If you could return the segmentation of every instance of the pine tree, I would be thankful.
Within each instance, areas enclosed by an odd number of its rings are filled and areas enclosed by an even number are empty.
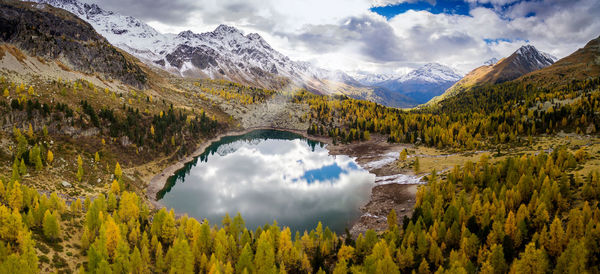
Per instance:
[[[27,134],[30,139],[33,139],[34,137],[34,133],[33,128],[31,123],[29,123],[28,128]]]
[[[117,205],[117,201],[116,197],[114,193],[110,192],[108,195],[108,203],[107,205],[108,211],[114,211],[116,209]]]
[[[106,221],[104,222],[106,237],[106,249],[108,253],[111,258],[114,258],[116,254],[118,244],[121,239],[120,229],[111,216],[108,216]]]
[[[117,245],[117,248],[115,257],[113,261],[112,268],[114,273],[130,273],[131,269],[129,249],[129,244],[124,240],[120,240]]]
[[[494,270],[494,273],[505,273],[508,269],[508,267],[506,263],[504,254],[502,246],[494,244],[490,249],[490,253],[488,257],[488,261]]]
[[[161,235],[162,242],[166,245],[168,245],[172,243],[175,237],[176,233],[175,221],[174,216],[174,212],[171,210],[165,217],[164,221],[161,228]]]
[[[21,189],[21,187],[18,181],[15,181],[11,189],[7,191],[7,196],[8,204],[10,208],[17,211],[18,212],[22,209],[23,205],[23,193]]]
[[[84,173],[82,165],[83,163],[82,159],[80,155],[78,155],[77,162],[77,172],[76,177],[77,175],[77,180],[81,182],[83,177],[83,173]]]
[[[89,229],[86,227],[88,226],[84,226],[82,235],[80,241],[81,246],[83,250],[89,249],[88,248],[90,244],[90,236]]]
[[[20,180],[19,162],[16,158],[15,159],[12,166],[12,171],[11,182],[14,182]]]
[[[119,179],[122,177],[122,170],[120,164],[117,162],[115,166],[114,174],[118,180]]]
[[[569,240],[564,237],[566,236],[564,230],[562,226],[562,222],[556,217],[555,217],[550,227],[549,236],[545,244],[544,244],[549,254],[554,257],[558,257],[563,251],[567,241]]]
[[[418,272],[416,273],[423,274],[427,274],[431,273],[429,269],[429,265],[426,260],[424,257],[420,264],[418,268]]]
[[[413,164],[413,168],[415,173],[419,173],[420,169],[420,166],[419,157],[416,157],[415,155],[415,159]]]
[[[245,271],[248,273],[254,273],[253,255],[252,250],[249,244],[246,244],[243,248],[239,257],[236,264],[235,270],[237,274],[245,273],[243,272]]]
[[[548,273],[549,263],[546,254],[543,249],[538,249],[535,247],[535,243],[531,242],[526,247],[525,252],[521,253],[520,258],[513,263],[511,270],[511,272],[522,273]]]
[[[119,183],[116,181],[118,180],[113,180],[112,184],[111,185],[110,192],[116,194],[117,196],[120,192],[120,190]]]
[[[47,164],[50,165],[51,165],[54,159],[54,156],[52,151],[48,150],[47,155]]]
[[[155,258],[156,272],[164,272],[166,267],[165,268],[165,264],[163,254],[163,250],[162,246],[159,241],[156,248]]]
[[[130,268],[133,274],[134,273],[146,273],[147,271],[145,264],[142,259],[142,257],[140,251],[137,247],[134,247],[134,250],[131,256],[130,263]]]
[[[185,239],[177,239],[174,244],[172,248],[169,250],[168,255],[171,251],[173,255],[169,262],[170,269],[169,273],[193,273],[194,269],[194,263],[192,253],[188,244]],[[169,255],[166,256],[169,257]]]
[[[405,161],[407,159],[408,153],[406,148],[405,148],[400,152],[399,159],[401,161]]]
[[[124,191],[121,196],[119,207],[119,214],[124,222],[128,222],[131,220],[137,220],[140,215],[140,210],[138,205],[139,203],[139,198],[134,192],[130,192]],[[174,218],[173,221],[174,224]]]
[[[589,257],[589,253],[583,240],[578,240],[572,239],[569,243],[566,249],[560,256],[557,260],[556,266],[555,273],[587,273],[586,265]]]
[[[270,241],[270,237],[267,233],[263,231],[260,236],[257,243],[257,248],[254,260],[255,264],[256,272],[259,273],[276,273],[274,253],[274,249]]]
[[[43,232],[45,237],[51,240],[56,240],[60,235],[60,224],[58,218],[58,214],[57,212],[53,213],[50,212],[50,210],[46,210],[44,214],[43,223]]]
[[[21,159],[19,167],[19,172],[21,175],[22,176],[27,174],[27,168],[23,159]]]
[[[43,166],[41,156],[41,150],[39,146],[37,145],[36,144],[32,150],[33,152],[33,159],[37,171],[41,171],[43,168]]]

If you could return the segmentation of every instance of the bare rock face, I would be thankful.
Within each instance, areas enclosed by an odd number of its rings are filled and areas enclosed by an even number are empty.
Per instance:
[[[127,58],[100,35],[89,24],[68,12],[45,4],[1,0],[0,5],[0,42],[10,43],[34,55],[50,59],[65,60],[71,65],[73,69],[87,73],[98,73],[110,78],[119,80],[126,84],[141,88],[145,86],[147,81],[147,76],[137,64]]]
[[[120,138],[120,142],[123,147],[126,147],[132,144],[128,137],[129,136],[123,136]]]

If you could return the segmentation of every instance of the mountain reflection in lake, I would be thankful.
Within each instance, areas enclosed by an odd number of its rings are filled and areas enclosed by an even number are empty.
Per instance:
[[[200,220],[206,218],[212,223],[219,223],[227,212],[231,217],[240,211],[247,227],[253,229],[277,219],[278,224],[300,231],[314,229],[319,221],[340,234],[359,214],[359,207],[369,199],[375,176],[356,165],[353,159],[345,155],[331,156],[323,144],[306,139],[297,134],[282,131],[266,130],[257,130],[244,135],[225,137],[209,146],[205,152],[169,179],[164,189],[157,194],[157,198],[168,208],[174,208],[176,212],[185,213]]]

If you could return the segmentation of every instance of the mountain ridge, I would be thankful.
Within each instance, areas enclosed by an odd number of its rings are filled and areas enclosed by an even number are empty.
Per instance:
[[[174,34],[163,34],[136,18],[105,10],[95,4],[82,3],[76,0],[32,0],[39,3],[44,3],[61,8],[73,13],[89,23],[112,44],[135,56],[145,63],[155,66],[178,76],[196,78],[222,79],[262,88],[293,91],[299,88],[304,88],[312,92],[325,95],[344,94],[357,99],[371,98],[375,102],[395,107],[407,107],[406,98],[395,94],[390,91],[362,85],[346,73],[339,71],[330,71],[316,67],[307,62],[293,60],[274,49],[257,33],[244,34],[244,32],[234,27],[221,24],[212,31],[201,33],[195,33],[189,30]]]
[[[415,105],[421,104],[442,93],[453,84],[463,77],[450,67],[436,63],[428,63],[406,74],[396,76],[388,74],[362,74],[359,82],[366,85],[378,87],[386,89],[394,93],[405,96],[413,101]]]
[[[305,62],[295,62],[272,48],[259,34],[253,33],[244,35],[242,31],[232,26],[220,25],[210,32],[196,33],[188,30],[175,34],[163,34],[135,17],[122,15],[111,11],[107,11],[94,4],[82,3],[76,0],[33,0],[39,3],[44,3],[62,8],[73,13],[91,24],[115,46],[120,47],[144,61],[160,67],[170,72],[184,76],[222,78],[248,84],[254,83],[254,79],[259,78],[268,79],[261,84],[266,86],[268,81],[273,86],[280,81],[279,77],[287,77],[299,84],[309,83],[316,80],[327,78],[329,71],[316,68]],[[326,89],[320,93],[327,93]],[[312,85],[305,86],[310,89]]]
[[[431,99],[426,105],[434,104],[444,99],[466,91],[473,87],[488,84],[496,84],[516,79],[526,74],[549,66],[554,63],[554,57],[546,53],[539,51],[532,45],[523,45],[509,56],[501,59],[494,63],[488,61],[483,65],[471,71],[461,79],[450,87],[442,94]]]
[[[14,45],[34,56],[46,58],[70,65],[71,68],[88,74],[99,73],[108,78],[113,78],[130,85],[140,88],[146,86],[148,76],[133,60],[111,45],[104,37],[97,33],[91,25],[70,13],[51,6],[35,4],[30,2],[24,2],[2,1],[0,12],[0,41]],[[65,40],[64,37],[72,37]]]

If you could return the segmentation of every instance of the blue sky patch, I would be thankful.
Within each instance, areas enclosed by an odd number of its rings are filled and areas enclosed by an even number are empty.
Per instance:
[[[493,39],[489,38],[485,38],[487,39],[482,39],[487,43],[485,44],[490,44],[502,42],[506,42],[511,43],[517,41],[522,41],[526,43],[529,43],[529,40],[525,39],[518,39],[500,38],[495,38]]]
[[[349,171],[342,169],[337,163],[333,163],[335,164],[328,165],[317,169],[307,170],[304,175],[297,179],[304,179],[310,184],[316,181],[323,181],[335,179],[338,179],[342,173],[346,173]]]
[[[411,10],[419,11],[423,10],[428,11],[434,14],[438,14],[443,13],[450,14],[469,15],[469,4],[462,1],[449,0],[451,1],[438,1],[433,5],[426,1],[420,1],[412,3],[405,2],[399,4],[382,7],[374,7],[370,9],[371,11],[381,15],[389,19],[399,14],[405,13],[406,11]]]

